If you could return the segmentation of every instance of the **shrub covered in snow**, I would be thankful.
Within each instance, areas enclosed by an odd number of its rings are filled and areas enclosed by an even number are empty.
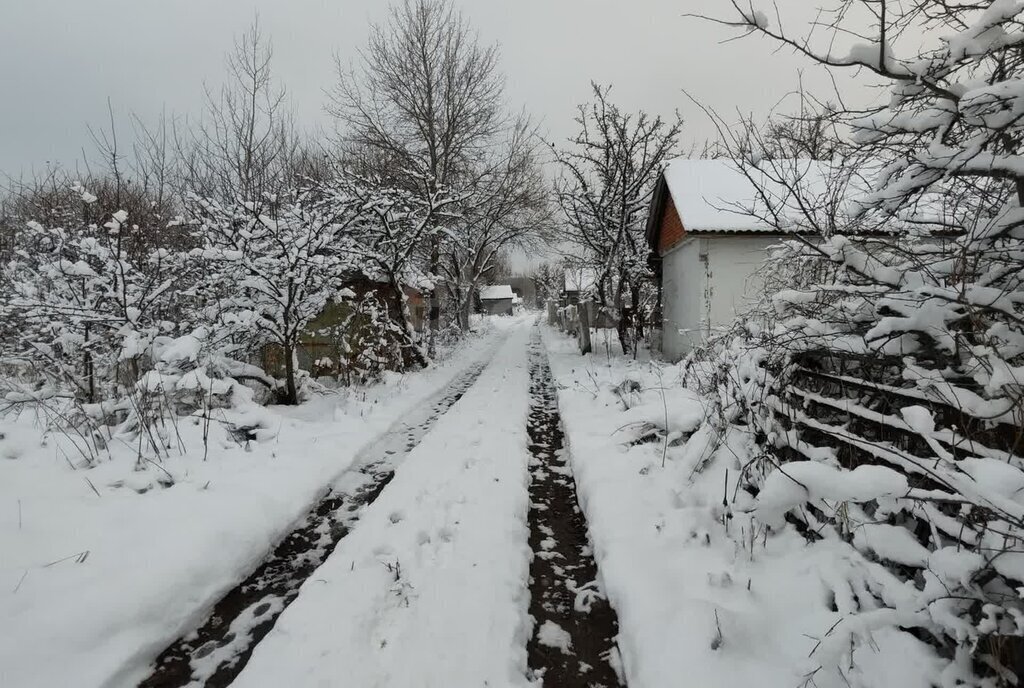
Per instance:
[[[369,291],[360,298],[346,305],[344,317],[314,330],[315,336],[329,343],[332,352],[314,362],[314,372],[322,376],[330,376],[346,384],[360,384],[379,379],[385,371],[400,371],[404,369],[403,348],[407,343],[407,334],[403,326],[390,314],[386,302],[374,291]]]
[[[789,287],[776,293],[759,316],[738,327],[715,355],[693,362],[692,371],[715,396],[724,422],[746,428],[761,450],[743,469],[743,484],[756,520],[776,532],[788,522],[811,542],[838,538],[851,544],[864,558],[849,565],[835,595],[842,617],[814,649],[819,678],[848,681],[856,672],[857,648],[870,647],[881,631],[911,634],[947,660],[944,671],[928,679],[935,685],[1016,685],[1024,653],[1024,465],[1024,177],[1018,148],[1024,132],[1020,111],[1024,65],[1017,48],[1024,39],[1019,3],[998,1],[977,5],[919,4],[897,7],[875,19],[879,40],[841,56],[757,20],[741,7],[733,24],[796,47],[823,64],[863,67],[892,83],[892,98],[868,112],[837,113],[854,132],[845,168],[867,182],[854,204],[832,208],[827,226],[822,225],[812,190],[793,185],[806,210],[785,216],[768,201],[762,219],[784,231],[803,230],[818,237],[795,236],[776,256],[776,270],[789,274],[800,266]],[[943,41],[929,52],[905,60],[888,40],[894,27],[921,21],[942,33]],[[760,170],[773,164],[743,153],[742,165]]]
[[[402,287],[412,276],[412,254],[430,223],[433,205],[417,213],[396,194],[341,179],[309,185],[251,202],[226,203],[190,195],[183,216],[172,221],[167,232],[175,237],[172,248],[152,247],[133,236],[141,231],[126,212],[95,209],[96,197],[80,186],[61,196],[46,225],[30,218],[16,234],[12,257],[3,269],[2,317],[11,326],[3,331],[4,411],[30,406],[44,408],[51,424],[82,435],[83,453],[91,462],[112,438],[139,441],[139,452],[160,458],[172,444],[173,424],[179,415],[253,400],[249,383],[293,404],[308,373],[296,365],[299,344],[328,304],[342,304],[351,314],[332,328],[331,340],[338,345],[328,366],[322,356],[318,368],[357,383],[409,365],[419,351]],[[269,343],[283,351],[283,383],[245,361],[257,359]],[[402,304],[392,305],[372,290],[359,298],[346,286],[352,279],[379,283],[399,295]]]

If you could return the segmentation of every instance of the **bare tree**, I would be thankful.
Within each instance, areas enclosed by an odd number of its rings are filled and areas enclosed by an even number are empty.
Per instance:
[[[97,197],[94,208],[101,214],[125,210],[132,220],[116,238],[128,256],[136,259],[157,248],[170,249],[185,249],[192,245],[187,231],[169,222],[182,209],[177,186],[180,182],[178,162],[166,114],[162,114],[153,126],[147,127],[137,115],[132,116],[132,143],[128,147],[122,143],[112,104],[108,103],[108,125],[103,128],[88,127],[93,143],[93,155],[84,159],[85,175],[78,181]],[[73,185],[69,177],[68,188]]]
[[[702,146],[694,146],[689,156],[704,159],[733,158],[738,152],[747,157],[796,160],[837,161],[848,148],[844,135],[846,128],[842,126],[842,113],[834,103],[820,101],[802,89],[790,94],[764,119],[757,119],[752,115],[740,115],[736,122],[727,123],[723,116],[713,111],[690,94],[685,93],[693,103],[711,117],[718,129],[718,137],[704,142]],[[790,100],[789,96],[797,96],[800,107],[793,113],[779,108]]]
[[[439,225],[447,210],[456,200],[437,190],[426,196],[392,185],[377,178],[350,178],[339,183],[334,193],[344,196],[353,195],[359,199],[362,211],[369,219],[361,223],[351,250],[362,265],[363,273],[388,283],[399,304],[401,326],[405,339],[402,346],[405,363],[424,365],[428,362],[427,354],[418,344],[406,293],[406,286],[422,281],[423,275],[418,273],[415,264],[416,251],[439,230]]]
[[[551,299],[557,299],[565,286],[564,267],[558,262],[547,261],[538,265],[534,271],[533,279],[539,304],[544,304]]]
[[[841,138],[837,130],[833,108],[827,105],[823,108],[808,107],[805,100],[801,99],[802,106],[799,113],[792,115],[778,115],[769,120],[765,128],[763,152],[766,157],[831,161],[839,157],[841,150]]]
[[[227,56],[228,82],[218,90],[207,88],[205,113],[192,129],[181,132],[176,136],[187,185],[194,192],[232,202],[240,200],[261,205],[272,201],[274,195],[288,186],[290,169],[299,148],[299,140],[284,88],[277,85],[272,74],[273,49],[256,20],[245,34],[236,40],[233,50]]]
[[[436,196],[440,190],[457,191],[469,166],[495,144],[493,140],[509,126],[503,110],[504,81],[498,71],[498,48],[481,45],[463,16],[446,0],[407,0],[392,8],[387,23],[374,26],[367,46],[360,54],[359,65],[351,70],[338,62],[338,85],[333,89],[329,110],[343,126],[346,139],[373,152],[395,169],[411,171],[404,179],[409,188],[427,198]],[[432,233],[428,253],[429,273],[440,274],[441,237]],[[431,333],[437,330],[440,317],[440,284],[432,292],[429,316]]]
[[[501,259],[514,249],[528,250],[548,242],[553,232],[554,219],[550,199],[550,188],[541,168],[537,147],[539,141],[524,118],[513,130],[505,146],[494,159],[484,161],[479,177],[472,179],[469,188],[473,191],[461,205],[459,215],[453,219],[442,241],[441,271],[460,327],[465,331],[469,329],[469,317],[475,292],[485,276],[495,271]]]
[[[221,302],[213,327],[242,330],[256,346],[271,343],[281,347],[286,382],[281,399],[284,404],[299,403],[296,363],[298,345],[308,323],[319,315],[330,301],[339,298],[357,255],[352,249],[354,229],[363,216],[363,199],[351,192],[324,192],[318,189],[299,188],[288,194],[271,214],[261,213],[253,203],[239,202],[230,205],[192,195],[188,200],[189,219],[203,245],[193,251],[194,258],[204,260],[205,274],[198,290],[207,303]]]
[[[671,122],[645,113],[625,113],[609,100],[609,88],[592,85],[594,101],[579,107],[576,119],[579,130],[564,150],[552,147],[563,174],[556,184],[556,197],[566,219],[567,237],[582,252],[574,257],[592,267],[596,274],[595,295],[603,311],[617,322],[618,335],[624,352],[632,351],[634,341],[642,335],[640,312],[651,277],[643,231],[650,199],[658,173],[676,146],[682,122],[678,115]]]

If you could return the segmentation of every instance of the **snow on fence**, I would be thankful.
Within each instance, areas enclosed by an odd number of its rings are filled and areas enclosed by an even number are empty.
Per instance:
[[[1019,496],[1024,489],[1021,424],[1009,422],[1013,409],[1001,412],[984,402],[978,384],[968,378],[927,379],[906,388],[900,357],[817,350],[797,355],[775,386],[781,393],[763,398],[775,433],[774,442],[782,464],[761,483],[758,513],[767,522],[780,512],[809,540],[823,539],[826,528],[884,566],[865,585],[877,599],[878,609],[854,609],[829,635],[840,638],[836,650],[857,640],[869,641],[871,626],[868,617],[888,608],[892,616],[882,623],[902,626],[964,667],[971,664],[977,672],[1024,676],[1024,640],[1021,636],[1022,611],[1017,590],[1024,581],[1024,506]],[[821,471],[831,463],[845,470]]]
[[[948,661],[934,685],[1012,686],[1024,675],[1024,360],[1024,337],[1020,334],[1019,304],[1024,303],[1019,266],[998,249],[990,252],[989,276],[964,275],[957,291],[947,288],[947,277],[909,268],[866,276],[865,263],[845,239],[836,238],[847,250],[809,273],[803,290],[783,290],[757,322],[740,323],[714,353],[700,351],[688,362],[691,375],[712,404],[711,416],[723,434],[728,427],[748,430],[758,452],[743,468],[741,487],[753,498],[752,512],[768,533],[790,523],[809,543],[844,541],[856,550],[860,559],[843,562],[845,580],[832,582],[839,621],[824,634],[813,655],[821,668],[843,679],[855,663],[855,647],[871,648],[880,629],[908,634]],[[987,294],[986,306],[977,304],[982,279],[1000,287]]]

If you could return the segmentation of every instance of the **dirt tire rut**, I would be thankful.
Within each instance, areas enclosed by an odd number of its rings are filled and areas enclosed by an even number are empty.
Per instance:
[[[529,542],[534,554],[530,569],[530,614],[534,620],[534,632],[528,644],[528,662],[534,678],[543,678],[543,685],[555,688],[610,688],[623,685],[618,651],[615,642],[618,631],[617,618],[603,592],[587,531],[586,521],[577,501],[576,488],[569,462],[557,404],[556,390],[543,345],[538,334],[532,338],[530,351],[531,403],[528,419],[531,482],[530,487]]]

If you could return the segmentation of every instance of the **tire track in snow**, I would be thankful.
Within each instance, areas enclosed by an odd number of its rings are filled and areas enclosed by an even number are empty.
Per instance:
[[[534,677],[543,679],[543,685],[561,688],[610,688],[624,684],[615,640],[618,632],[617,618],[601,589],[583,514],[577,503],[575,484],[568,461],[554,383],[539,333],[532,337],[530,354],[531,404],[528,418],[531,482],[530,487],[529,542],[534,554],[530,569],[530,614],[534,620],[534,632],[528,644],[528,662]]]
[[[199,627],[176,640],[158,656],[149,675],[139,684],[139,688],[176,688],[181,686],[219,688],[230,685],[244,667],[256,646],[273,627],[280,614],[298,595],[300,587],[327,558],[355,525],[364,509],[377,498],[393,477],[396,464],[417,445],[433,426],[472,386],[493,357],[494,350],[459,375],[426,406],[398,423],[360,453],[349,470],[340,477],[305,517],[278,544],[247,578],[221,598]]]

